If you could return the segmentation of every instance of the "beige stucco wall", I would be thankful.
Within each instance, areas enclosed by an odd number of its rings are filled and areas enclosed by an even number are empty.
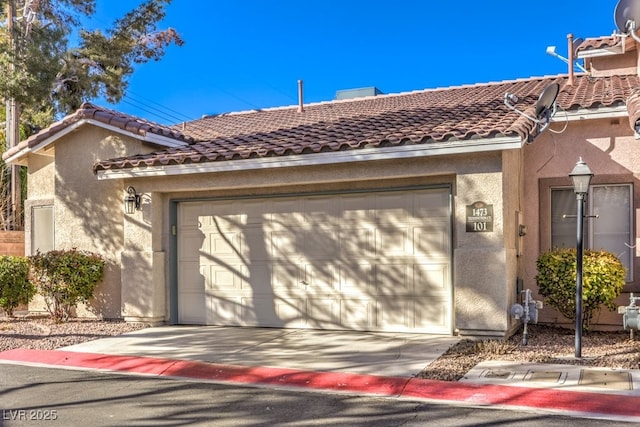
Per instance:
[[[640,187],[638,180],[640,169],[640,143],[633,136],[626,117],[618,119],[607,119],[569,122],[566,130],[561,134],[546,132],[524,149],[525,163],[525,210],[524,221],[530,231],[524,239],[526,257],[524,261],[524,286],[535,291],[536,259],[541,252],[550,249],[550,208],[548,200],[549,186],[573,186],[568,176],[581,156],[595,175],[591,183],[595,184],[614,183],[632,183],[634,188],[635,223],[640,216]],[[638,256],[640,248],[636,247],[633,254],[634,260],[634,282],[627,284],[625,292],[617,301],[624,306],[629,304],[629,292],[639,292],[640,265]],[[622,328],[621,316],[604,309],[596,321],[604,328]],[[540,321],[572,325],[554,310],[547,306],[540,313]],[[635,245],[640,243],[637,227],[635,228]],[[559,123],[552,128],[562,128]]]
[[[170,270],[171,238],[170,207],[172,200],[237,196],[260,196],[276,194],[354,189],[370,190],[417,185],[451,185],[454,209],[453,238],[453,281],[455,308],[454,327],[464,334],[481,335],[503,335],[514,326],[506,311],[515,298],[515,285],[518,269],[515,232],[521,195],[520,185],[522,161],[520,151],[494,152],[343,164],[228,172],[120,180],[98,179],[90,168],[96,160],[123,156],[152,150],[140,143],[91,126],[85,126],[55,142],[55,163],[33,155],[33,167],[30,171],[29,203],[55,202],[55,248],[78,248],[99,252],[107,258],[109,266],[96,300],[79,314],[97,313],[105,317],[122,317],[131,321],[139,320],[160,322],[169,320],[172,302],[170,298]],[[494,206],[493,232],[466,233],[466,206],[479,200]],[[122,201],[127,185],[133,185],[142,198],[142,208],[132,215],[124,215]]]
[[[461,334],[480,335],[506,335],[513,327],[513,323],[508,314],[508,307],[516,300],[516,280],[518,275],[515,232],[520,195],[519,179],[521,163],[519,149],[495,154],[495,172],[477,173],[472,169],[460,169],[457,180],[456,214],[457,236],[454,261],[455,268],[456,322]],[[466,232],[465,220],[466,206],[479,201],[494,205],[494,227],[492,233],[472,233]]]
[[[150,315],[158,317],[157,305],[143,299],[146,295],[157,302],[165,299],[162,315],[168,320],[170,313],[170,274],[168,262],[170,250],[170,200],[239,196],[258,196],[320,191],[387,188],[417,185],[448,184],[452,186],[455,213],[454,230],[454,269],[455,325],[462,333],[473,334],[503,335],[511,326],[507,311],[508,305],[514,300],[516,269],[515,246],[513,232],[515,225],[509,224],[506,238],[504,220],[506,211],[509,221],[514,221],[518,187],[505,180],[502,171],[503,167],[510,169],[509,180],[513,178],[521,164],[519,154],[515,153],[504,158],[500,152],[475,154],[471,156],[460,155],[351,164],[326,165],[311,167],[147,178],[142,178],[123,183],[124,187],[131,183],[142,194],[143,208],[136,214],[125,218],[125,255],[123,259],[123,271],[130,270],[144,279],[128,286],[127,281],[131,274],[123,274],[123,295],[129,294],[134,296],[129,303],[124,303],[125,317],[134,320]],[[466,205],[480,200],[494,205],[494,232],[484,233],[467,233],[465,229]],[[510,195],[505,206],[502,196],[506,188]],[[505,250],[505,241],[510,242],[510,247]]]
[[[84,126],[55,142],[55,158],[36,154],[29,155],[28,198],[25,205],[27,224],[26,230],[27,254],[31,254],[30,215],[31,207],[54,204],[54,240],[56,249],[69,249],[74,248],[96,252],[104,256],[107,262],[104,279],[97,289],[95,300],[78,310],[78,316],[98,316],[106,318],[121,318],[121,260],[123,252],[124,236],[123,203],[124,191],[121,180],[99,181],[91,169],[96,160],[118,157],[152,150],[137,141],[113,134],[103,129],[90,126]],[[36,299],[30,306],[31,311],[40,311],[44,309],[41,299]]]

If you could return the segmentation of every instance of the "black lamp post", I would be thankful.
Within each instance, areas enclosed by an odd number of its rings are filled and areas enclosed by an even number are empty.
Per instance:
[[[589,188],[590,182],[593,174],[581,157],[569,175],[573,179],[573,184],[577,199],[577,225],[576,262],[576,314],[575,337],[575,358],[581,358],[582,336],[582,330],[583,326],[582,321],[583,313],[582,301],[583,285],[582,281],[583,271],[583,240],[584,200]]]

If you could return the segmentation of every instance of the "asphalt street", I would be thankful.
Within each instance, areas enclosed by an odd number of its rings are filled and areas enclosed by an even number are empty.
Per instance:
[[[45,368],[19,365],[1,364],[0,369],[0,426],[211,426],[442,426],[538,426],[543,425],[588,427],[630,425],[620,422],[551,415],[542,411],[507,411],[498,409],[427,403],[386,397],[366,397],[344,394],[218,384],[196,381],[182,381],[174,379],[79,370]]]

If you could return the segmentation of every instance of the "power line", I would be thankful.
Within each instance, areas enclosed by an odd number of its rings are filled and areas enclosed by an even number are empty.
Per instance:
[[[141,104],[127,100],[129,97],[125,96],[125,99],[122,100],[121,103],[126,104],[132,106],[137,109],[145,112],[151,115],[171,124],[174,124],[185,121],[182,119],[178,119],[174,116],[168,115],[160,110],[150,106],[143,104]]]
[[[170,108],[163,104],[161,104],[155,101],[129,90],[125,91],[125,96],[133,100],[136,99],[133,97],[139,98],[138,102],[142,103],[143,105],[146,103],[153,104],[157,106],[162,110],[166,110],[167,112],[174,113],[172,114],[166,113],[179,121],[182,120],[192,120],[193,118],[186,115],[181,112],[174,109]]]

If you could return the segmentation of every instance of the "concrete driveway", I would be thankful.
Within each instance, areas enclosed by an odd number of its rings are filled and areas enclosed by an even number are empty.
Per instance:
[[[159,357],[163,358],[192,360],[234,365],[276,367],[311,371],[342,372],[388,376],[413,377],[461,339],[457,337],[417,334],[358,332],[350,331],[332,331],[238,327],[188,326],[161,326],[66,347],[59,350],[116,355]]]

